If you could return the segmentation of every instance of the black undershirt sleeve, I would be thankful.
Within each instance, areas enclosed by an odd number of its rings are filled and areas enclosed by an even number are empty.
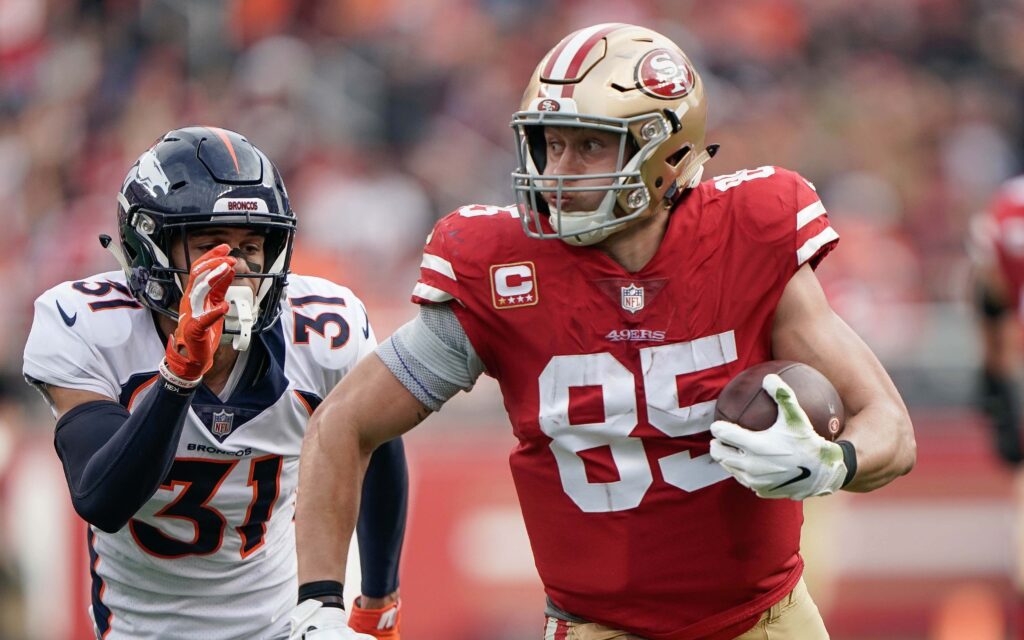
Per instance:
[[[403,443],[399,437],[379,446],[372,455],[364,480],[357,530],[361,566],[363,575],[361,587],[363,595],[375,598],[381,598],[398,590],[398,570],[404,534],[408,502],[408,475]]]
[[[151,393],[147,394],[132,414],[114,401],[92,401],[76,406],[61,417],[56,426],[55,447],[63,466],[75,510],[86,521],[104,531],[112,533],[121,529],[146,501],[151,498],[170,469],[193,394],[192,390],[183,390],[160,377]]]

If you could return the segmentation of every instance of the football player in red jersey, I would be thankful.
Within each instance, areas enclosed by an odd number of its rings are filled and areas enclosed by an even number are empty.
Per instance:
[[[1024,539],[1020,535],[1024,528],[1024,477],[1020,465],[1024,458],[1021,440],[1020,384],[1022,352],[1022,293],[1024,289],[1024,175],[1007,181],[999,188],[986,212],[973,218],[968,247],[974,267],[977,320],[981,335],[982,359],[977,401],[992,428],[994,452],[1008,465],[1016,469],[1013,495],[1016,507],[1013,579],[1015,590],[1015,610],[1010,622],[1017,638],[1024,633]]]
[[[541,60],[513,120],[520,165],[512,176],[517,206],[466,205],[438,222],[427,242],[413,301],[420,305],[418,317],[400,329],[335,389],[315,414],[304,444],[297,518],[300,582],[336,580],[358,507],[357,470],[377,444],[409,430],[484,372],[498,379],[517,441],[510,464],[539,573],[548,597],[543,638],[684,640],[694,638],[827,638],[821,617],[803,585],[799,543],[803,498],[846,490],[871,491],[910,471],[916,456],[911,422],[898,392],[871,351],[830,308],[812,270],[838,239],[812,186],[793,171],[767,166],[701,182],[702,167],[715,151],[704,142],[706,105],[702,81],[678,46],[652,30],[623,24],[599,24],[570,34]],[[816,436],[789,388],[773,375],[764,382],[788,419],[761,433],[712,419],[716,396],[740,370],[770,358],[806,361],[834,382],[850,415],[840,444]]]
[[[1021,293],[1024,289],[1024,175],[1007,181],[997,192],[986,214],[976,217],[972,222],[971,246],[976,278],[976,299],[982,339],[982,361],[979,403],[993,428],[995,451],[1009,465],[1019,465],[1024,458],[1021,444],[1019,382],[1021,355]]]

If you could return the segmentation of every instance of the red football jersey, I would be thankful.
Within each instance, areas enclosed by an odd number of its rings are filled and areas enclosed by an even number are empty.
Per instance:
[[[1024,177],[1018,177],[1007,182],[1002,186],[992,202],[988,216],[982,223],[981,236],[975,238],[978,250],[986,252],[994,252],[999,270],[1006,280],[1010,306],[1021,316],[1023,311],[1021,298],[1024,287]]]
[[[599,250],[525,236],[516,209],[477,205],[464,207],[439,221],[428,241],[413,301],[421,304],[457,301],[451,305],[490,375],[498,379],[518,444],[511,453],[510,464],[540,577],[551,600],[568,613],[655,640],[737,636],[795,585],[803,571],[799,550],[802,504],[788,500],[764,500],[736,482],[708,453],[715,400],[723,386],[742,369],[771,358],[771,320],[786,283],[804,262],[818,262],[839,240],[814,189],[796,173],[769,166],[708,180],[676,204],[660,249],[641,271],[631,274]]]

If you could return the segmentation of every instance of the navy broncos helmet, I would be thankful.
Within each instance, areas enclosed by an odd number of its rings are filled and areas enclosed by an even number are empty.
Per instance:
[[[267,156],[238,133],[214,127],[193,126],[168,132],[139,157],[129,171],[118,196],[118,219],[123,267],[132,293],[145,306],[175,320],[189,268],[175,268],[170,261],[172,243],[182,242],[196,228],[215,226],[237,226],[257,229],[264,234],[265,266],[262,272],[244,275],[261,280],[254,305],[258,310],[251,331],[258,333],[272,326],[280,315],[280,301],[287,283],[296,222],[282,178]]]

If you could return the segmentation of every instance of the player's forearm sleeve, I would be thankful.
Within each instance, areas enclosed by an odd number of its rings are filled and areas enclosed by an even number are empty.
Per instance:
[[[114,401],[96,401],[84,403],[68,411],[57,423],[55,435],[55,448],[61,460],[75,510],[84,520],[106,532],[115,532],[122,528],[144,503],[152,497],[170,468],[193,393],[181,393],[161,378],[132,414]]]
[[[361,504],[357,527],[361,568],[363,576],[361,586],[363,595],[379,599],[398,590],[398,569],[404,535],[408,502],[408,476],[403,442],[399,437],[379,446],[372,455],[363,484]]]

